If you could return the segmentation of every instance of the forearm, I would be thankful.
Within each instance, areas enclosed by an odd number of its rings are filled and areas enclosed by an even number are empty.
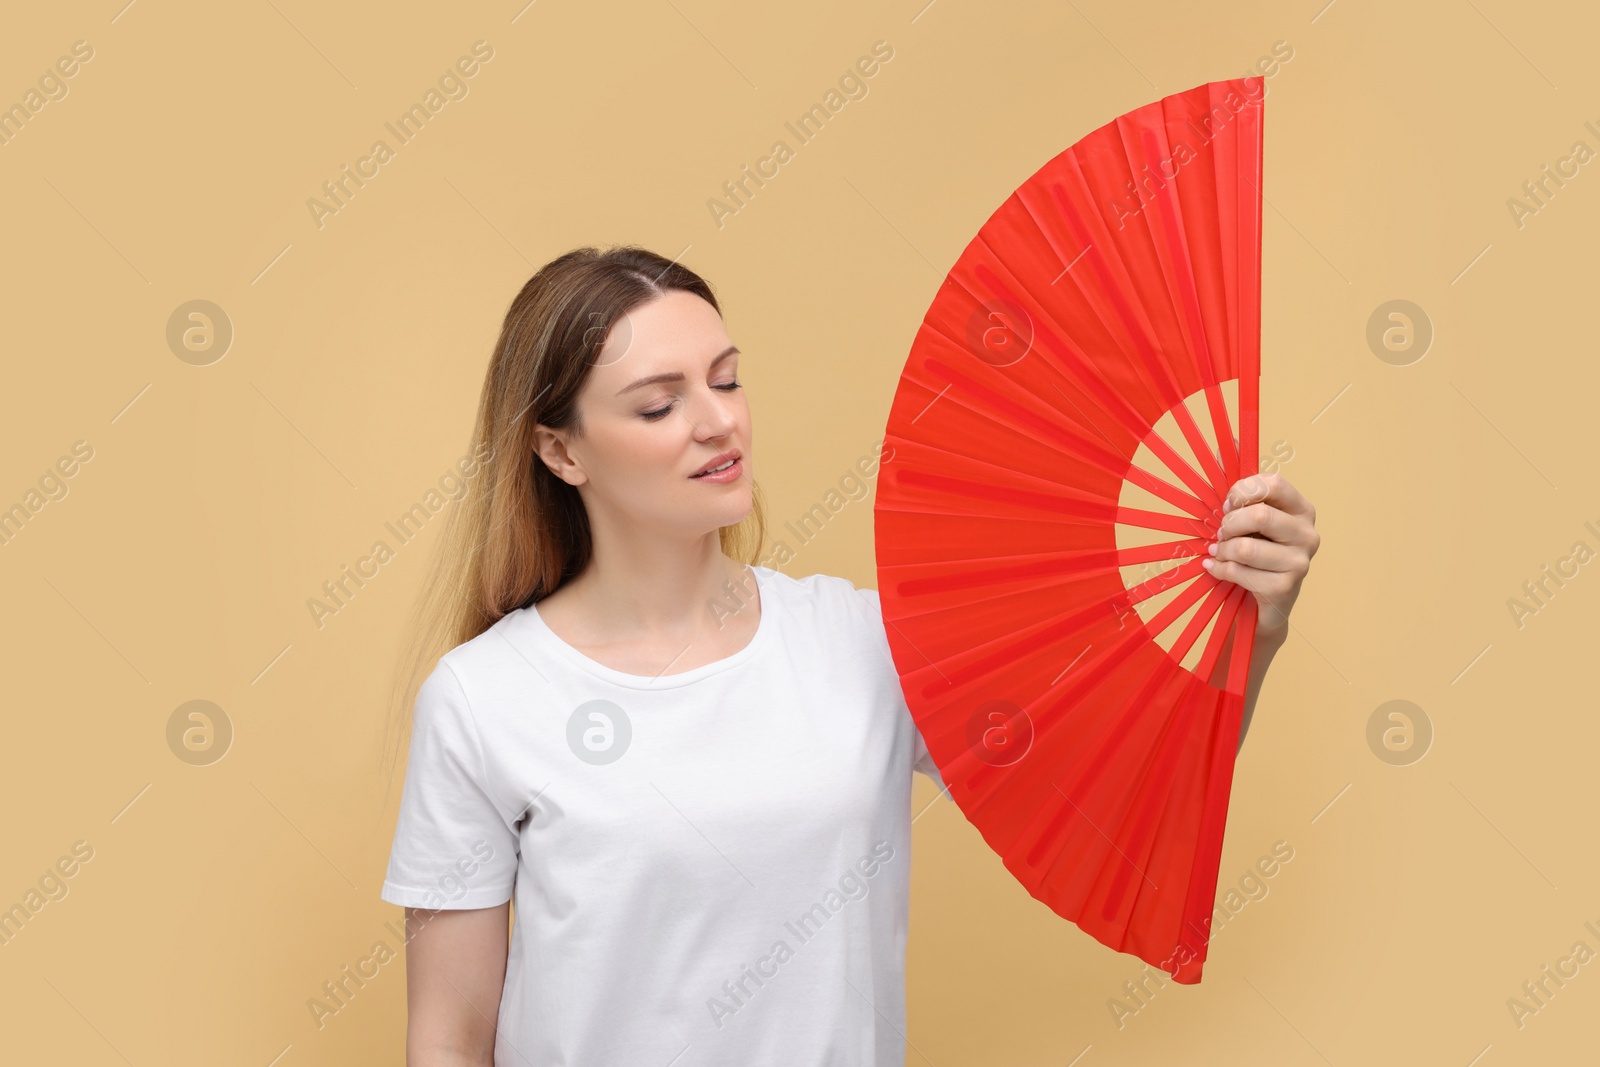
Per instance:
[[[494,1060],[498,1013],[507,963],[510,902],[488,908],[432,911],[407,907],[407,1067],[491,1067]]]
[[[1272,659],[1284,642],[1284,636],[1273,632],[1258,632],[1253,643],[1236,753],[1242,750],[1242,746],[1251,721],[1261,686]],[[1234,635],[1230,634],[1221,649],[1210,679],[1211,684],[1220,688],[1226,685],[1228,665],[1231,660]]]
[[[1236,755],[1241,751],[1245,736],[1248,730],[1263,681],[1271,661],[1284,642],[1283,636],[1264,635],[1257,633],[1253,646]]]
[[[1315,510],[1308,500],[1276,472],[1252,475],[1235,482],[1222,506],[1224,513],[1203,564],[1218,581],[1235,583],[1255,597],[1253,642],[1240,722],[1237,756],[1249,726],[1264,677],[1272,659],[1289,634],[1288,616],[1321,539],[1315,528]],[[1214,687],[1226,686],[1233,641],[1231,632],[1209,680]]]

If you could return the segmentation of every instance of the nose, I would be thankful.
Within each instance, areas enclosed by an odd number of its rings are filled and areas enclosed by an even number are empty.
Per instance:
[[[703,439],[714,439],[731,435],[738,426],[738,392],[730,393],[707,387],[705,400],[697,406],[695,425],[697,436]]]

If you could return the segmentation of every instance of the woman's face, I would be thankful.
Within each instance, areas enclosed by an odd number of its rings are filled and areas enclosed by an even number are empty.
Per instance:
[[[716,309],[693,293],[671,291],[632,310],[613,325],[577,401],[585,431],[582,437],[541,432],[541,456],[567,483],[579,486],[592,524],[611,521],[674,530],[693,537],[739,522],[752,507],[750,413],[737,373],[739,356]],[[693,477],[709,464],[720,464],[723,453],[738,453],[734,465],[715,478]]]

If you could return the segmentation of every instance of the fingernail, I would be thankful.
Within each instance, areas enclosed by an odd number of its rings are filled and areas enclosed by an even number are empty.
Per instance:
[[[1202,560],[1202,566],[1209,571],[1212,568],[1215,561],[1208,557]]]
[[[1213,557],[1217,554],[1218,548],[1218,542],[1211,542],[1208,547],[1208,554]]]

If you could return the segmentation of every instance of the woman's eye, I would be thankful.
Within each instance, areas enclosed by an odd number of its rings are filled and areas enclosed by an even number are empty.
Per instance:
[[[672,409],[670,402],[667,406],[653,411],[642,412],[641,417],[647,421],[656,421],[666,416]],[[742,387],[742,383],[734,381],[716,386],[712,387],[724,391],[732,391]]]

